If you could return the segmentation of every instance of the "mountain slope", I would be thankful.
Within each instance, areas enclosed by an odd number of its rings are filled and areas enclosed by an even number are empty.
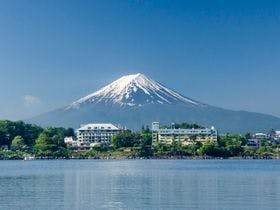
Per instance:
[[[166,87],[142,74],[124,76],[99,90],[74,102],[67,106],[41,115],[30,119],[29,122],[37,123],[42,125],[69,126],[77,128],[81,124],[92,122],[110,122],[120,124],[132,129],[138,129],[143,125],[149,125],[154,121],[160,121],[161,123],[182,122],[184,121],[201,124],[205,126],[214,126],[222,132],[237,132],[258,131],[267,130],[273,128],[280,128],[280,119],[270,115],[241,111],[232,111],[208,105],[186,97]]]
[[[141,106],[149,104],[164,104],[175,105],[180,104],[201,106],[202,104],[193,100],[183,96],[176,92],[164,86],[157,82],[146,77],[145,75],[139,73],[137,74],[124,76],[108,85],[97,91],[74,102],[69,106],[65,109],[78,108],[86,104],[90,104],[94,105],[99,104],[108,104],[120,106]]]

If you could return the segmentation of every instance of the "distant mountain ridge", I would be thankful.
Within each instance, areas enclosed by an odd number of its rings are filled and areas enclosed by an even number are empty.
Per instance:
[[[260,131],[280,128],[280,118],[273,116],[264,114],[241,111],[232,111],[209,105],[189,98],[166,87],[142,74],[127,75],[122,77],[97,91],[90,94],[76,101],[65,107],[40,115],[28,120],[30,122],[37,123],[44,126],[70,126],[76,128],[81,124],[93,122],[110,122],[123,125],[131,129],[139,129],[143,125],[149,125],[154,121],[160,121],[161,123],[182,122],[197,123],[206,126],[214,126],[222,132],[235,132]]]

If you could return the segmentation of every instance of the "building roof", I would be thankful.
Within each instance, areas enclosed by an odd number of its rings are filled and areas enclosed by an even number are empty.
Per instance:
[[[91,124],[81,125],[81,127],[77,130],[119,130],[121,129],[116,126],[110,123],[89,123]]]
[[[280,135],[280,129],[279,131],[275,131],[276,136],[277,135]]]
[[[256,136],[259,136],[257,135],[262,136],[267,136],[267,134],[261,133],[255,133]]]

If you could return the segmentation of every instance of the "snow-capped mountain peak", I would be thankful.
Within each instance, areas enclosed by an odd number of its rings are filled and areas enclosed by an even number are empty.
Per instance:
[[[99,122],[108,122],[122,125],[134,130],[138,130],[143,125],[149,125],[155,121],[161,122],[165,124],[172,122],[184,122],[197,123],[206,126],[216,125],[221,132],[243,133],[250,131],[254,132],[263,129],[267,129],[280,127],[280,119],[274,116],[242,111],[233,111],[201,103],[188,98],[166,87],[142,74],[135,74],[122,77],[112,83],[93,93],[74,102],[68,106],[51,111],[28,120],[30,123],[34,123],[46,126],[78,127],[81,124]]]
[[[204,105],[200,103],[186,97],[168,88],[140,73],[136,73],[138,74],[133,74],[124,76],[97,91],[82,98],[72,103],[67,109],[78,108],[83,105],[88,104],[103,104],[110,105],[112,104],[122,106],[141,106],[149,104],[185,104],[195,106]]]

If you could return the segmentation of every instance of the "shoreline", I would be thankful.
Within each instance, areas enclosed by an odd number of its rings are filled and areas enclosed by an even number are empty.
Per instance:
[[[40,160],[280,160],[280,156],[262,157],[221,157],[201,156],[184,156],[156,157],[114,157],[110,156],[112,157],[28,157],[26,160],[23,156],[23,158],[1,158],[0,161],[11,160],[21,160],[25,161]]]

